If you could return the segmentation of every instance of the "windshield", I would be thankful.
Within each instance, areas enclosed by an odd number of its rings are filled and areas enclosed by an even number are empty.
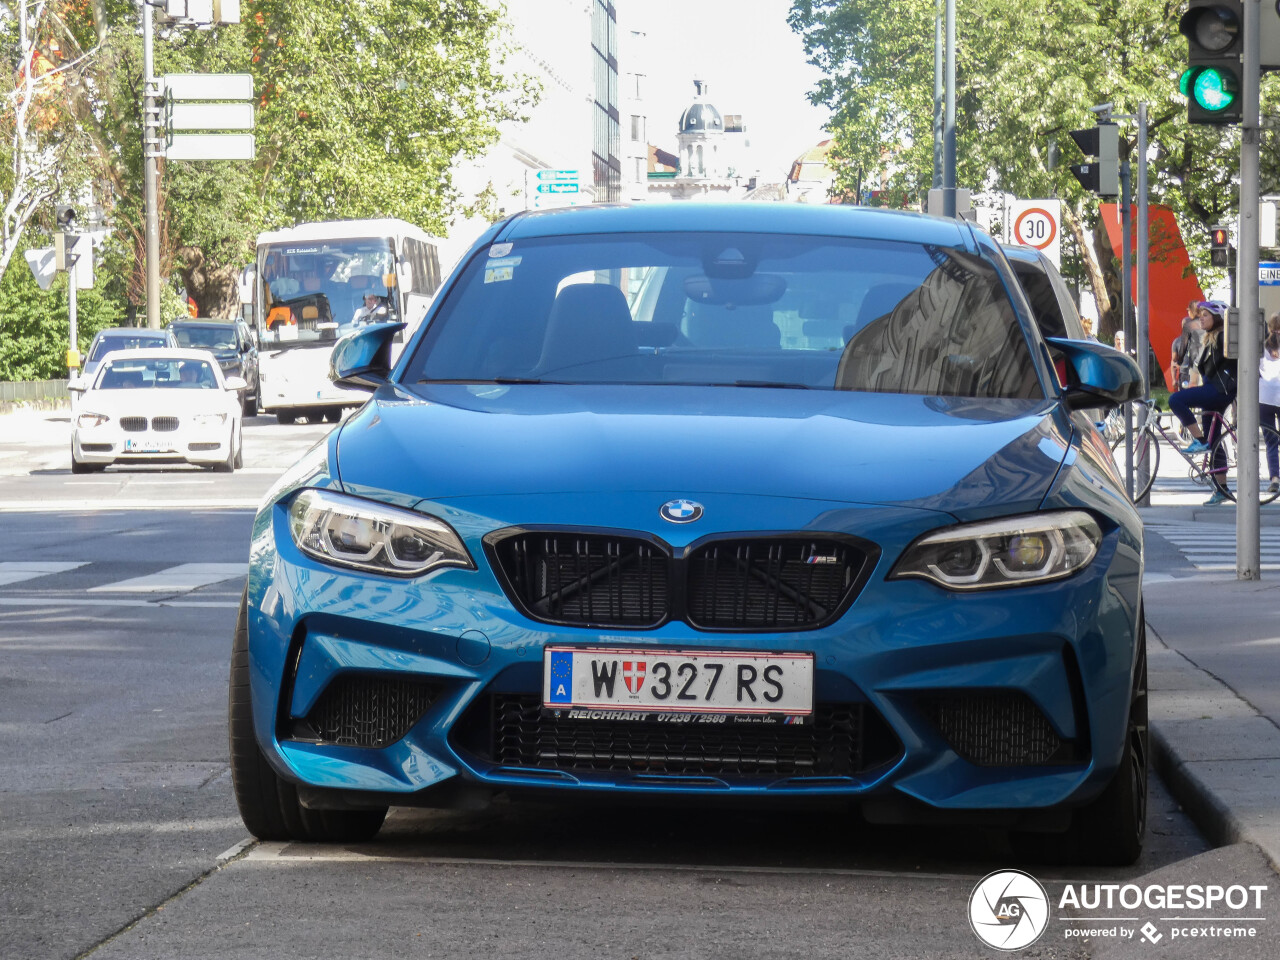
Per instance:
[[[125,335],[98,338],[92,346],[89,358],[90,363],[98,361],[109,352],[113,351],[160,347],[168,346],[168,342],[165,336],[153,334]]]
[[[228,325],[216,327],[210,326],[181,326],[175,325],[171,329],[179,345],[183,347],[217,350],[234,350],[237,346],[234,327]]]
[[[120,360],[104,364],[94,388],[101,390],[159,388],[188,389],[218,389],[218,384],[212,365],[205,361],[196,359],[163,359],[156,358]]]
[[[256,318],[261,345],[286,345],[330,343],[358,325],[400,319],[395,295],[395,262],[393,244],[389,238],[295,242],[265,245],[259,248],[259,313]]]
[[[747,234],[669,234],[546,238],[499,245],[471,260],[424,336],[406,373],[410,381],[517,381],[595,383],[619,382],[809,388],[991,398],[1036,398],[1044,396],[1026,336],[994,265],[973,253],[909,242]]]

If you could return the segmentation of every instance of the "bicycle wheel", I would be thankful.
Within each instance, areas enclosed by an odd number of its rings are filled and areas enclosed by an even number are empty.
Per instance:
[[[1206,468],[1216,488],[1233,500],[1237,500],[1238,488],[1238,463],[1235,437],[1230,433],[1224,433],[1214,444],[1210,452]],[[1270,504],[1280,495],[1280,486],[1275,490],[1270,489],[1270,469],[1267,456],[1268,444],[1280,452],[1280,435],[1272,427],[1260,427],[1257,472],[1258,498],[1260,504]]]
[[[1148,493],[1158,472],[1160,457],[1159,435],[1154,430],[1148,429],[1134,437],[1132,456],[1134,477],[1134,501],[1139,501]],[[1122,433],[1118,440],[1112,443],[1112,453],[1122,482],[1127,482],[1128,468],[1125,439]]]

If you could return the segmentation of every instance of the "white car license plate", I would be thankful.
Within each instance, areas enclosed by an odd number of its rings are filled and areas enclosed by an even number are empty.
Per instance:
[[[544,649],[544,705],[549,708],[595,707],[652,712],[809,715],[813,711],[813,654],[809,653],[780,653],[758,654],[742,652],[567,647],[550,645]]]
[[[170,447],[155,440],[138,440],[126,439],[124,443],[124,452],[154,453],[170,452]]]

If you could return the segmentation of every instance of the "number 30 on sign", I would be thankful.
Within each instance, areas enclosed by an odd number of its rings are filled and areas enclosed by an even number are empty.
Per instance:
[[[1059,200],[1053,199],[1036,200],[1016,200],[1011,204],[1009,217],[1011,242],[1036,248],[1045,253],[1056,266],[1060,266],[1060,227],[1061,205]]]

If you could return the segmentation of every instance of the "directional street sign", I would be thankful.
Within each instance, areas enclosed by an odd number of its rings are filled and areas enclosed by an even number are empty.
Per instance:
[[[575,169],[546,169],[537,171],[537,179],[541,181],[572,181],[577,182],[579,179],[579,171]]]
[[[217,101],[222,100],[253,101],[253,77],[249,74],[169,74],[162,77],[162,92],[167,101]]]
[[[215,130],[252,130],[254,126],[254,111],[252,103],[212,103],[180,102],[169,105],[167,115],[167,126],[170,131]]]
[[[537,192],[544,194],[575,194],[580,192],[578,182],[576,181],[554,181],[539,183],[537,186]]]
[[[172,160],[252,160],[255,156],[255,139],[253,134],[227,134],[211,133],[209,134],[175,134],[169,140],[165,150],[165,158]]]

